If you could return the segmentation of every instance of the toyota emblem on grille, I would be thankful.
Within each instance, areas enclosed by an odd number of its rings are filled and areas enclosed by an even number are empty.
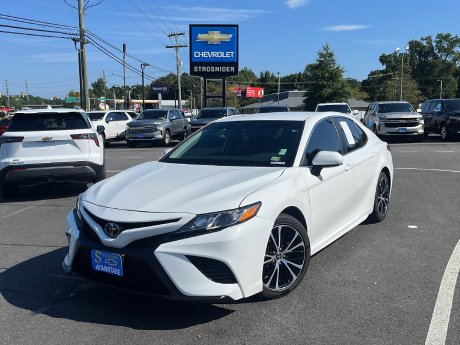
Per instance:
[[[121,229],[117,224],[113,223],[107,223],[104,227],[104,231],[106,235],[112,238],[114,238],[118,236],[121,232]]]

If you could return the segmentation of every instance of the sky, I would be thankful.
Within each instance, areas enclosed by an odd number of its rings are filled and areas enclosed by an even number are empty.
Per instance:
[[[123,43],[127,43],[127,52],[139,60],[128,58],[127,62],[140,69],[140,61],[144,61],[155,67],[146,67],[146,73],[155,78],[175,71],[175,57],[173,51],[164,47],[175,43],[166,35],[173,31],[187,32],[181,43],[188,44],[188,24],[238,24],[240,36],[240,69],[247,66],[257,74],[264,70],[283,75],[302,72],[307,64],[314,62],[318,52],[324,44],[329,43],[336,54],[337,62],[346,70],[345,76],[361,80],[366,78],[369,71],[381,68],[378,58],[382,53],[391,53],[398,47],[403,49],[409,40],[444,32],[460,35],[459,15],[460,0],[252,0],[219,1],[215,0],[103,0],[101,4],[88,9],[85,18],[86,28],[106,41],[120,48]],[[55,96],[64,97],[70,89],[78,90],[78,61],[73,42],[69,40],[11,35],[0,32],[0,93],[5,94],[5,80],[8,80],[10,94],[19,94],[26,91],[25,82],[29,83],[29,93],[47,98]],[[66,5],[64,0],[0,0],[0,14],[15,16],[78,27],[78,14],[76,10]],[[122,66],[113,61],[89,44],[87,49],[88,77],[90,83],[105,74],[109,85],[122,85]],[[189,73],[188,48],[181,49],[182,71]],[[141,84],[140,77],[134,73],[127,71],[127,84]],[[2,25],[23,25],[1,20]],[[75,6],[78,0],[65,0]],[[92,5],[101,0],[89,0]],[[121,53],[114,51],[121,58]]]

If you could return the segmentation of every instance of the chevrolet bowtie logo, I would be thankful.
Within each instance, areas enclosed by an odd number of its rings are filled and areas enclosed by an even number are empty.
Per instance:
[[[41,140],[45,142],[51,141],[53,138],[51,137],[43,137]]]
[[[219,44],[222,42],[228,42],[232,39],[232,34],[221,34],[220,31],[208,31],[208,33],[206,34],[198,34],[196,40],[196,41],[201,42],[208,42],[208,44],[215,44],[213,45]]]

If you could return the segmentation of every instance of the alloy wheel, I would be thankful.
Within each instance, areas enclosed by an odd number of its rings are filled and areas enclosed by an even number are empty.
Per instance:
[[[377,213],[378,211],[380,217],[384,218],[388,210],[389,199],[389,195],[390,191],[388,178],[386,176],[382,176],[378,184],[377,205]]]
[[[272,230],[266,249],[263,270],[263,283],[266,289],[277,292],[287,289],[294,284],[301,274],[305,265],[306,249],[304,240],[300,233],[293,227],[289,225],[276,225]]]

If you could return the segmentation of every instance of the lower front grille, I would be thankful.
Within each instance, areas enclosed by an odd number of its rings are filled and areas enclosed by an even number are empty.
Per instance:
[[[192,256],[187,256],[188,260],[204,275],[209,279],[217,283],[226,284],[232,284],[237,283],[236,279],[233,273],[228,266],[224,263],[220,261],[212,259],[202,257]]]
[[[398,128],[403,127],[401,128],[408,127],[417,127],[419,124],[419,122],[415,121],[411,122],[397,122],[393,123],[389,122],[385,122],[385,127],[390,128]]]
[[[121,277],[93,270],[91,260],[91,254],[90,249],[82,247],[77,251],[72,268],[72,271],[81,276],[100,283],[116,287],[141,293],[163,296],[170,295],[169,291],[148,263],[136,257],[124,256],[123,265],[124,276]]]

